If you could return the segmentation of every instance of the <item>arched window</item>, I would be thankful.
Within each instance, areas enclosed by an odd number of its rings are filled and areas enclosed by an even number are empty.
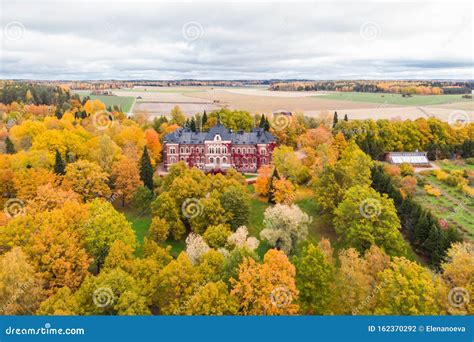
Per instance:
[[[220,162],[220,158],[217,157],[216,160],[216,164],[218,164],[219,166]]]
[[[175,154],[175,149],[176,148],[172,147],[170,149],[170,154]]]
[[[237,148],[237,153],[240,154],[241,152],[240,147],[238,150]]]
[[[210,163],[214,163],[214,158],[211,157],[210,159]]]
[[[214,140],[217,141],[221,141],[221,136],[218,134],[216,134]]]
[[[189,153],[189,148],[186,148],[186,153]]]
[[[170,159],[170,163],[172,163],[172,164],[176,163],[176,159],[173,157],[171,158]]]
[[[180,149],[180,153],[184,153],[184,149],[182,146]]]
[[[227,163],[227,158],[225,157],[223,157],[222,161],[223,163]]]

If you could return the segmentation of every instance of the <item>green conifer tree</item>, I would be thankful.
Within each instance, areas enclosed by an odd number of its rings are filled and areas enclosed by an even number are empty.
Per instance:
[[[56,150],[55,158],[54,171],[55,174],[62,175],[65,173],[65,164],[58,150]]]
[[[6,153],[9,154],[14,154],[16,152],[14,146],[14,145],[10,138],[9,139],[8,135],[5,141],[6,147]]]
[[[152,191],[153,191],[153,169],[148,151],[146,146],[145,146],[140,162],[140,177],[146,187]]]

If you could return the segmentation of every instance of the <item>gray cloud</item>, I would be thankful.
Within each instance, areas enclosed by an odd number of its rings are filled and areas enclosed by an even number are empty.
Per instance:
[[[180,79],[186,78],[223,79],[305,78],[310,79],[372,78],[454,78],[473,79],[473,28],[471,3],[376,3],[370,2],[350,3],[346,2],[328,3],[176,3],[123,1],[115,2],[105,1],[101,2],[15,1],[3,0],[1,4],[1,35],[0,78],[77,79]],[[198,40],[183,34],[183,24],[198,22]]]

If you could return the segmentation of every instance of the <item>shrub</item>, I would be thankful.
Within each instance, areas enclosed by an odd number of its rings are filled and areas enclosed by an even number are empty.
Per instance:
[[[411,176],[405,176],[405,177],[401,179],[400,183],[401,185],[401,189],[402,193],[406,196],[407,194],[414,195],[416,189],[417,181],[415,177]]]
[[[474,188],[471,187],[467,185],[463,185],[461,189],[464,194],[471,197],[474,197]]]
[[[400,163],[400,170],[401,174],[403,177],[408,176],[414,176],[415,172],[414,173],[414,169],[410,164],[406,163],[402,163],[401,165]]]
[[[273,187],[273,198],[276,203],[285,204],[289,205],[295,200],[296,194],[296,189],[291,181],[284,178],[280,179],[274,180]]]
[[[401,171],[400,169],[397,165],[391,164],[385,164],[384,167],[385,172],[392,176],[396,177],[401,175]]]
[[[426,185],[425,184],[424,189],[426,192],[428,194],[435,197],[439,197],[441,195],[441,191],[437,188],[430,185]]]
[[[468,184],[468,182],[466,178],[464,178],[465,174],[463,170],[452,170],[445,180],[444,180],[446,184],[450,185],[450,186],[462,188],[463,186]]]
[[[417,182],[417,185],[421,187],[423,187],[427,184],[426,180],[422,177],[417,177],[419,176],[415,177]]]
[[[448,175],[447,173],[443,171],[438,169],[439,170],[434,170],[433,173],[437,179],[437,180],[441,181],[445,181],[447,179]]]
[[[229,226],[224,224],[218,224],[220,225],[209,226],[205,232],[203,236],[204,239],[210,247],[214,248],[218,248],[224,246],[227,240],[231,233]]]

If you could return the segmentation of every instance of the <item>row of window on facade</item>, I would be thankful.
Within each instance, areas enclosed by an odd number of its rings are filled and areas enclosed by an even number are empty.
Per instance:
[[[199,153],[204,153],[204,148],[193,148],[185,147],[187,148],[182,147],[180,148],[180,152],[181,154],[188,153],[192,153],[194,152]],[[219,147],[213,148],[215,147],[210,147],[209,149],[209,153],[212,154],[227,154],[227,147]],[[245,154],[255,153],[256,149],[254,148],[241,149],[239,148],[232,148],[232,153]],[[176,154],[176,150],[175,147],[170,147],[169,152],[171,154]],[[266,149],[260,149],[260,154],[265,155],[266,153]]]
[[[251,163],[256,164],[257,160],[254,156],[253,160],[252,158],[240,158],[242,159],[236,158],[234,159],[234,163],[239,164],[240,162],[243,164]],[[209,159],[209,163],[214,164],[214,163],[219,164],[221,163],[226,164],[227,160],[226,156],[221,158],[217,157],[216,158],[210,157]],[[194,158],[194,162],[197,163],[205,163],[205,157],[200,157],[202,158],[196,157],[198,158]],[[170,161],[171,164],[176,163],[176,158],[171,156]],[[190,158],[180,157],[180,160],[183,161],[188,162]],[[265,164],[266,162],[266,158],[262,158],[262,163]]]

